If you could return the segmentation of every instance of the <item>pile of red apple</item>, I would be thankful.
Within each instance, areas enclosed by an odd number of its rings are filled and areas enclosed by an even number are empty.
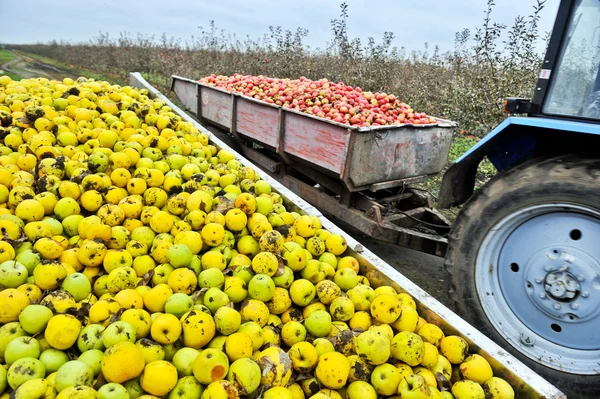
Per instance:
[[[359,87],[354,87],[347,85],[342,82],[336,83],[324,79],[313,81],[304,77],[297,79],[282,79],[259,76],[235,74],[231,76],[213,75],[200,79],[200,82],[232,92],[237,93],[286,108],[294,109],[299,111],[329,120],[354,126],[375,126],[409,124],[435,124],[438,120],[423,113],[416,112],[407,104],[399,100],[392,94],[364,91]]]

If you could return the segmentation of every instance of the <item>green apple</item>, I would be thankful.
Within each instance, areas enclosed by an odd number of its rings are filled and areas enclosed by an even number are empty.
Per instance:
[[[176,353],[181,347],[176,345],[172,343],[173,344],[169,344],[163,345],[163,348],[165,352],[164,360],[171,362],[173,358]]]
[[[73,273],[68,275],[62,283],[62,289],[70,293],[77,302],[78,302],[90,296],[92,289],[91,284],[89,280],[84,274],[80,273]]]
[[[53,315],[53,312],[45,306],[36,304],[30,304],[19,314],[19,321],[23,329],[28,333],[34,335],[40,333],[45,329],[48,322]]]
[[[92,368],[94,377],[96,377],[100,374],[101,370],[101,364],[104,353],[100,350],[96,349],[92,349],[82,353],[77,360],[78,360],[87,364]]]
[[[98,391],[99,399],[129,399],[130,397],[128,390],[122,385],[117,383],[109,383],[102,386]]]
[[[165,312],[175,315],[178,318],[180,318],[193,307],[193,302],[192,298],[188,295],[184,293],[175,293],[170,296],[167,300],[165,306]]]
[[[7,378],[7,369],[4,367],[0,367],[0,394],[2,394],[6,389],[8,385]]]
[[[208,289],[205,294],[203,300],[205,306],[209,308],[213,315],[217,310],[219,308],[228,304],[229,302],[229,297],[222,291],[218,288],[214,287]]]
[[[394,395],[398,390],[398,386],[401,380],[401,375],[398,369],[395,366],[385,363],[374,368],[371,375],[371,384],[379,394],[386,396]]]
[[[124,383],[123,386],[127,389],[130,399],[136,399],[141,396],[145,394],[145,393],[139,382],[139,378],[135,378]]]
[[[77,340],[77,346],[80,351],[84,352],[88,350],[95,349],[104,350],[105,347],[103,341],[103,332],[105,329],[102,325],[96,324],[90,324],[82,329]]]
[[[278,276],[274,276],[272,279],[276,287],[280,287],[282,288],[289,289],[294,280],[294,274],[293,270],[289,267],[285,266],[282,274]]]
[[[305,326],[310,334],[315,337],[324,337],[328,335],[331,329],[332,323],[331,315],[325,311],[319,310],[311,313],[304,322]]]
[[[64,231],[68,237],[72,237],[78,235],[78,227],[80,222],[84,219],[84,215],[69,215],[62,220],[62,223]]]
[[[28,337],[24,336],[22,337],[18,337],[13,340],[7,345],[4,356],[6,364],[9,366],[16,362],[19,359],[28,357],[37,359],[40,355],[41,351],[39,341],[32,337]]]
[[[192,364],[200,352],[193,348],[185,347],[178,350],[173,357],[172,362],[176,368],[179,376],[193,376]]]
[[[62,235],[63,231],[63,227],[61,223],[61,222],[54,218],[50,217],[45,217],[44,216],[43,221],[47,223],[51,226],[52,234],[53,235]]]
[[[204,390],[203,386],[198,381],[194,376],[186,376],[179,379],[174,387],[169,394],[168,399],[179,399],[196,398],[200,398]]]
[[[222,351],[218,349],[209,348],[202,351],[200,353],[193,362],[193,373],[196,379],[202,384],[207,385],[215,380],[215,370],[219,371],[216,379],[221,379],[226,376],[229,368],[229,361],[226,354]]]
[[[313,345],[317,351],[319,358],[323,353],[334,352],[335,348],[332,342],[326,338],[318,338],[313,341]]]
[[[254,190],[255,194],[258,198],[261,194],[270,194],[271,192],[271,187],[269,183],[263,180],[259,180],[254,183]]]
[[[225,277],[222,271],[217,268],[210,268],[200,272],[198,275],[198,283],[201,288],[212,288],[210,287],[222,288],[224,283]]]
[[[314,284],[316,284],[321,281],[325,279],[325,269],[323,263],[315,259],[310,259],[300,273],[301,277],[308,280]]]
[[[352,269],[347,267],[338,270],[335,274],[333,280],[343,291],[347,291],[355,287],[358,283],[358,276],[356,272]]]
[[[65,352],[52,348],[50,348],[45,350],[40,354],[39,359],[44,364],[46,371],[48,375],[57,371],[64,364],[69,361],[69,356]]]
[[[10,322],[0,327],[0,361],[4,362],[4,355],[6,347],[11,341],[17,337],[26,336],[27,332],[24,330],[19,322]]]
[[[254,275],[254,273],[251,266],[247,266],[243,265],[244,266],[239,266],[234,270],[232,275],[241,278],[247,285],[251,279]]]
[[[167,284],[170,273],[174,270],[173,266],[167,263],[161,264],[155,267],[154,274],[152,278],[152,282],[153,286],[160,284]]]
[[[124,321],[117,321],[112,323],[106,327],[102,334],[102,341],[104,345],[107,349],[114,345],[118,343],[127,341],[135,343],[136,339],[136,331],[134,327],[130,324]]]
[[[264,274],[258,274],[253,276],[248,285],[248,295],[251,299],[255,299],[263,302],[267,302],[273,298],[275,291],[275,285],[272,279],[268,275]]]
[[[183,267],[187,267],[191,262],[194,255],[188,246],[184,244],[173,244],[167,251],[167,257],[170,264],[176,268]]]
[[[426,381],[423,377],[413,374],[401,378],[398,388],[398,392],[403,399],[431,399],[431,391]]]
[[[88,364],[78,360],[72,360],[61,366],[57,372],[55,378],[55,389],[59,392],[71,386],[78,385],[86,385],[91,386],[94,377],[93,370]]]
[[[15,248],[15,254],[17,255],[25,251],[32,251],[33,249],[33,245],[31,242],[27,241],[28,242],[23,242],[19,247]]]
[[[241,391],[251,395],[259,388],[261,381],[261,370],[258,364],[252,360],[247,358],[240,358],[232,363],[228,371],[227,380],[238,385]]]
[[[263,215],[267,215],[272,212],[273,208],[273,203],[271,198],[270,197],[266,197],[258,196],[260,197],[256,197],[256,207],[257,205],[256,212],[257,212]],[[255,188],[256,190],[256,186],[255,184]]]
[[[8,370],[7,377],[8,383],[13,390],[17,389],[21,385],[25,382],[32,379],[45,377],[45,368],[43,364],[40,360],[29,357],[22,358],[13,363]]]
[[[194,255],[189,265],[188,264],[188,268],[192,269],[195,273],[197,275],[202,271],[201,258],[199,255]]]
[[[0,264],[0,285],[6,288],[16,288],[26,282],[29,275],[27,269],[24,265],[17,261],[13,260],[9,260],[4,262]]]
[[[39,254],[34,252],[30,250],[25,250],[16,256],[15,260],[23,264],[28,271],[29,275],[32,275],[33,271],[37,265],[41,262],[41,258]]]
[[[188,163],[188,159],[185,157],[179,154],[170,154],[166,159],[167,162],[172,170],[179,170]]]

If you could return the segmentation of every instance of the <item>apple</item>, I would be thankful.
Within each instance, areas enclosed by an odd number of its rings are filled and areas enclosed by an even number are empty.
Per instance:
[[[105,346],[103,342],[103,332],[105,329],[102,325],[96,324],[90,324],[82,329],[77,340],[77,346],[80,352],[84,352],[88,350],[95,349],[104,350]]]
[[[192,261],[194,254],[187,245],[183,244],[173,244],[167,251],[167,258],[172,266],[176,268],[183,267],[187,267]]]
[[[398,388],[398,392],[403,399],[432,399],[431,392],[424,378],[415,374],[411,374],[401,379]]]
[[[199,255],[194,255],[190,263],[187,267],[193,270],[197,276],[202,270],[201,259],[201,257]]]
[[[213,287],[222,288],[225,280],[225,277],[222,271],[217,268],[210,268],[200,272],[198,275],[198,284],[200,288],[209,288]]]
[[[388,363],[384,363],[374,368],[371,375],[371,384],[379,394],[386,396],[394,395],[398,390],[398,386],[401,380],[401,376],[399,370],[394,366]]]
[[[4,392],[8,386],[7,377],[8,370],[4,367],[0,367],[0,394]]]
[[[177,368],[178,374],[180,376],[193,376],[192,364],[200,352],[193,348],[185,347],[178,350],[173,357],[172,360],[173,365]]]
[[[98,389],[98,393],[99,399],[129,399],[130,395],[127,389],[123,385],[116,383],[109,383],[104,385]]]
[[[55,378],[55,383],[54,385],[57,392],[59,392],[71,386],[78,385],[84,385],[91,386],[94,375],[92,367],[86,363],[78,360],[72,360],[62,365],[57,372]]]
[[[16,288],[26,282],[29,275],[27,268],[19,262],[14,260],[9,260],[0,264],[0,285],[6,288]]]
[[[23,329],[19,322],[10,322],[0,327],[0,361],[3,360],[6,347],[11,341],[17,337],[26,336],[27,332]]]
[[[252,277],[248,285],[248,295],[251,299],[255,299],[264,302],[270,301],[273,297],[275,292],[275,285],[272,279],[268,275],[264,274],[258,274]]]
[[[23,329],[28,333],[33,335],[41,333],[45,329],[48,322],[53,315],[53,312],[45,306],[36,304],[30,304],[19,314],[19,321]]]
[[[142,354],[144,358],[146,364],[159,360],[164,360],[165,356],[165,351],[162,345],[155,341],[151,339],[147,338],[142,338],[136,342],[136,345]]]
[[[217,309],[228,304],[229,302],[229,297],[222,291],[219,288],[213,287],[207,290],[204,296],[203,301],[205,306],[208,307],[212,314],[216,313]]]
[[[90,296],[92,290],[91,283],[85,275],[81,273],[72,273],[65,278],[62,283],[62,289],[70,293],[77,302],[78,302]]]
[[[19,359],[29,357],[37,359],[40,355],[41,351],[39,341],[32,337],[28,337],[24,336],[22,337],[18,337],[11,341],[7,346],[5,350],[4,359],[5,357],[5,363],[9,366]]]
[[[170,296],[167,300],[165,306],[165,312],[175,315],[178,318],[180,318],[193,307],[193,302],[192,298],[188,295],[184,293],[175,293]]]
[[[258,199],[261,194],[270,194],[271,192],[271,187],[269,183],[264,180],[257,180],[254,185],[255,195]],[[257,204],[258,206],[258,201]]]
[[[197,379],[193,376],[186,376],[179,379],[174,387],[169,394],[168,399],[179,399],[196,398],[200,398],[204,390],[204,388]]]
[[[45,368],[42,362],[36,358],[26,357],[17,360],[9,367],[7,375],[7,380],[10,387],[14,390],[16,389],[25,382],[32,379],[41,378],[45,378]]]
[[[53,348],[49,348],[40,353],[39,360],[44,364],[46,371],[47,375],[51,374],[57,371],[64,364],[69,361],[69,356],[64,352]]]
[[[318,338],[327,336],[331,330],[332,322],[331,316],[327,311],[318,310],[311,313],[305,320],[304,324],[308,332],[313,336]]]
[[[130,324],[126,322],[122,321],[117,321],[112,323],[106,327],[102,334],[102,341],[104,345],[107,349],[114,345],[118,343],[127,341],[135,343],[136,339],[136,331],[134,327]]]
[[[34,252],[30,250],[25,250],[16,256],[15,260],[25,266],[28,271],[29,275],[32,275],[34,268],[41,262],[41,258],[39,254]]]
[[[136,399],[141,396],[145,394],[145,393],[139,382],[139,378],[135,378],[135,379],[130,380],[123,383],[123,386],[127,389],[130,399]]]
[[[96,349],[92,349],[82,353],[77,360],[78,360],[87,364],[91,367],[93,371],[94,377],[96,377],[100,374],[101,370],[101,364],[104,353],[100,350]]]
[[[358,276],[356,272],[350,268],[346,267],[338,270],[335,274],[333,280],[343,291],[347,291],[355,287],[358,283]]]
[[[160,284],[167,284],[170,273],[175,269],[171,264],[166,263],[158,265],[154,269],[154,274],[152,278],[152,283],[154,287]]]

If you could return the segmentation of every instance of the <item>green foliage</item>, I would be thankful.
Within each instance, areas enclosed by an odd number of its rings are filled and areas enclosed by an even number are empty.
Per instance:
[[[2,49],[0,49],[0,70],[2,70],[3,71],[0,73],[0,77],[2,75],[6,75],[10,77],[11,79],[16,80],[20,80],[22,77],[16,74],[6,71],[3,70],[2,69],[1,66],[8,62],[12,61],[15,57],[10,51]]]

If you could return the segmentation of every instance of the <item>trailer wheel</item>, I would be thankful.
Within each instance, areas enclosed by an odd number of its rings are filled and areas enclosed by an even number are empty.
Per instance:
[[[474,195],[463,208],[452,229],[445,265],[452,276],[450,293],[461,316],[548,380],[575,397],[597,397],[600,393],[600,161],[569,156],[533,161],[498,175]]]

